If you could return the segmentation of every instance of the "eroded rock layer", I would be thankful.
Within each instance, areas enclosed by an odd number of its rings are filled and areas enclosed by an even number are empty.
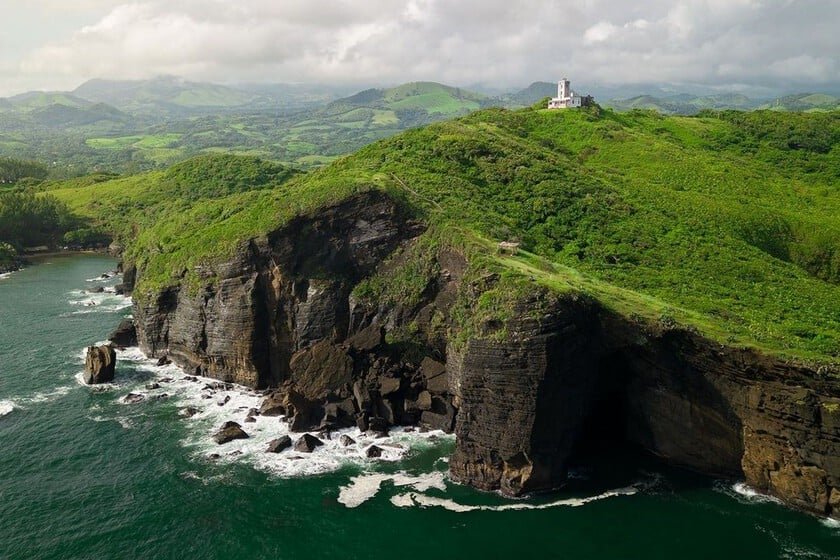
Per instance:
[[[168,356],[189,371],[253,387],[271,389],[261,413],[285,416],[297,431],[353,426],[379,433],[396,424],[420,424],[457,433],[457,444],[450,462],[453,478],[480,488],[516,495],[561,484],[573,449],[591,434],[593,423],[676,464],[709,473],[739,477],[803,510],[840,516],[840,394],[836,374],[722,346],[693,333],[630,320],[606,311],[593,300],[574,294],[557,295],[536,286],[519,300],[506,324],[481,325],[471,336],[458,336],[450,312],[458,299],[476,300],[496,281],[491,274],[477,284],[462,281],[468,263],[458,252],[442,250],[437,254],[435,271],[417,304],[357,302],[352,290],[363,279],[399,260],[399,255],[416,242],[424,227],[405,216],[397,203],[382,193],[368,192],[294,220],[268,236],[246,241],[231,260],[201,272],[202,282],[164,289],[135,305],[135,323],[140,346],[151,356]],[[130,290],[143,271],[128,266],[125,282]],[[411,332],[411,340],[386,342],[394,332]]]

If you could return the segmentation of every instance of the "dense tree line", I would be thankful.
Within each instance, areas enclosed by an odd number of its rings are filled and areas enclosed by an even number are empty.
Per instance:
[[[23,248],[43,245],[52,246],[62,244],[66,233],[76,229],[82,224],[70,211],[66,205],[51,195],[37,196],[31,193],[9,193],[0,194],[0,242],[5,242],[19,250]]]
[[[31,161],[26,161],[9,158],[0,158],[0,184],[14,184],[24,178],[31,178],[39,180],[46,179],[48,172],[46,166],[40,163]]]

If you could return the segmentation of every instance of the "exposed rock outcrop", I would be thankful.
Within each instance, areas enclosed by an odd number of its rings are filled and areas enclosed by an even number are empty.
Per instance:
[[[101,346],[91,346],[87,348],[85,363],[84,380],[85,384],[99,384],[113,381],[115,373],[116,357],[116,352],[113,347],[106,345]]]
[[[511,495],[559,486],[578,443],[594,434],[636,444],[673,463],[709,473],[740,478],[802,510],[840,516],[840,384],[814,369],[746,350],[723,347],[697,334],[616,316],[591,299],[573,294],[557,295],[536,287],[518,300],[505,324],[488,323],[455,344],[447,336],[458,332],[449,314],[457,298],[477,300],[495,280],[490,274],[482,285],[461,282],[468,264],[456,251],[441,251],[419,301],[405,304],[356,299],[352,291],[362,279],[395,265],[422,230],[384,193],[367,191],[309,216],[301,216],[268,236],[246,241],[229,261],[198,272],[205,281],[185,287],[168,287],[135,303],[135,319],[140,347],[151,356],[168,356],[190,372],[258,388],[272,388],[259,412],[264,415],[284,416],[293,431],[323,431],[352,426],[378,435],[401,423],[456,432],[457,444],[449,465],[455,480]],[[298,441],[302,452],[312,451],[319,440],[307,434]],[[134,269],[127,266],[123,283],[134,285]]]
[[[213,439],[217,444],[221,445],[237,439],[246,439],[250,437],[241,427],[238,423],[232,421],[228,421],[213,435]]]
[[[121,348],[122,349],[135,346],[138,344],[136,331],[134,323],[131,319],[123,319],[113,332],[109,335],[108,340],[117,348]]]
[[[271,453],[279,453],[284,450],[292,446],[292,441],[290,436],[287,435],[273,440],[269,442],[266,452]]]
[[[295,451],[306,453],[311,453],[318,447],[323,445],[323,442],[318,438],[305,432],[295,443],[294,447]]]
[[[753,487],[779,497],[792,506],[823,515],[840,515],[832,501],[840,482],[840,386],[809,368],[764,356],[752,350],[725,348],[690,331],[658,329],[618,317],[589,302],[560,298],[551,303],[550,312],[535,319],[535,309],[546,310],[546,306],[524,305],[508,326],[509,334],[500,344],[472,339],[461,353],[452,353],[448,363],[461,408],[456,429],[458,444],[449,465],[455,479],[486,489],[498,489],[510,495],[556,486],[564,479],[566,464],[577,443],[587,437],[607,436],[636,444],[672,463],[710,474],[743,478]]]

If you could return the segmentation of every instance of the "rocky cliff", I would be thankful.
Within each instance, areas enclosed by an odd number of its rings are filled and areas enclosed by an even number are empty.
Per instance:
[[[167,355],[191,372],[273,391],[263,407],[263,414],[285,414],[297,430],[351,426],[381,431],[395,424],[423,424],[457,433],[457,446],[450,463],[453,478],[480,488],[515,495],[562,484],[570,456],[582,441],[607,435],[636,444],[671,462],[708,473],[738,477],[796,507],[824,515],[840,515],[840,387],[833,373],[769,358],[753,351],[723,347],[695,333],[630,320],[605,310],[595,301],[574,293],[558,295],[536,286],[518,300],[505,324],[485,324],[454,345],[458,327],[451,314],[457,298],[479,299],[494,280],[481,287],[462,281],[469,264],[459,252],[442,248],[432,256],[436,264],[418,301],[408,305],[358,300],[353,291],[360,281],[399,265],[400,256],[421,239],[425,226],[411,220],[394,200],[380,192],[367,192],[293,221],[266,236],[244,242],[231,260],[196,272],[200,281],[160,290],[135,305],[135,320],[140,346],[151,356]],[[129,290],[144,272],[128,266],[126,283]],[[410,333],[395,342],[394,333]]]
[[[569,297],[552,300],[549,312],[535,316],[526,304],[512,321],[507,338],[499,344],[473,339],[463,352],[452,355],[449,362],[461,406],[456,425],[458,445],[450,463],[453,476],[464,483],[513,495],[558,485],[575,444],[589,438],[607,437],[636,444],[672,463],[706,473],[745,479],[749,485],[778,497],[795,507],[822,515],[840,515],[840,390],[834,370],[814,369],[761,355],[753,350],[724,347],[693,332],[663,328],[630,321],[602,309],[595,303]]]

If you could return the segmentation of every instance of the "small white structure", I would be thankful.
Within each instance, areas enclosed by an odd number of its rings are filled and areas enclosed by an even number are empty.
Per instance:
[[[566,77],[558,82],[558,93],[557,97],[551,99],[548,104],[548,109],[560,109],[587,106],[593,102],[593,97],[588,95],[584,96],[577,95],[570,87],[570,82]]]

